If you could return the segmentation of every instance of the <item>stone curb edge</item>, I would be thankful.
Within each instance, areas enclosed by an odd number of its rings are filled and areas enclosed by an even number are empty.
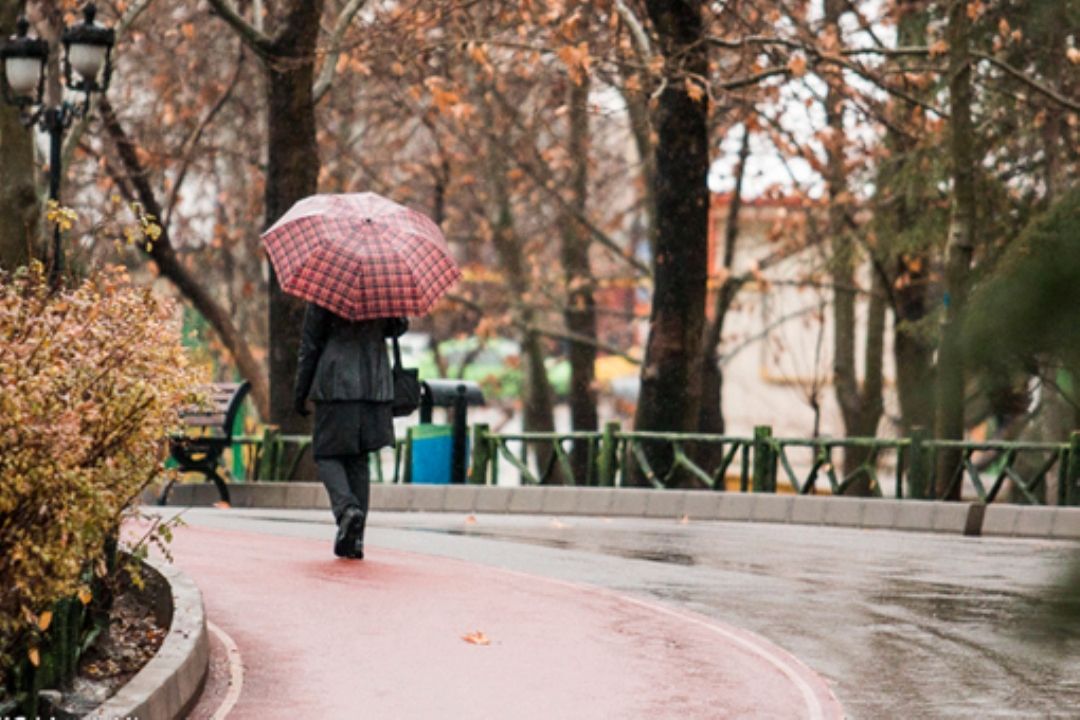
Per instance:
[[[209,665],[209,641],[202,595],[192,580],[172,566],[156,560],[144,560],[144,571],[156,572],[162,579],[161,587],[168,588],[168,596],[158,599],[170,601],[171,619],[169,630],[159,650],[144,667],[109,699],[85,717],[94,720],[174,720],[185,717],[199,697]]]
[[[494,513],[628,517],[767,522],[1005,537],[1080,540],[1080,508],[1053,507],[861,498],[619,488],[535,487],[506,487],[471,485],[400,485],[372,483],[370,504],[374,510],[473,513]],[[233,508],[329,509],[329,500],[321,483],[302,482],[294,483],[250,483],[229,485]],[[177,506],[210,506],[219,499],[213,484],[174,485],[169,504]]]

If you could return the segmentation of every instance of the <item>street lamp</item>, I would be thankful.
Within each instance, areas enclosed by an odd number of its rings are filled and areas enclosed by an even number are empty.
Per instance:
[[[87,3],[83,9],[83,21],[64,29],[61,38],[64,49],[62,61],[63,83],[69,90],[85,94],[82,102],[74,104],[65,99],[56,107],[47,106],[44,101],[46,70],[50,49],[46,40],[28,37],[30,26],[25,16],[18,19],[16,33],[0,45],[0,61],[3,65],[0,82],[5,102],[20,108],[20,120],[26,128],[37,123],[39,128],[50,135],[50,170],[49,199],[59,202],[61,152],[63,134],[76,118],[84,116],[89,109],[92,95],[107,91],[112,71],[111,51],[115,41],[114,30],[95,23],[96,9],[95,3]],[[56,286],[64,268],[64,258],[60,240],[60,229],[57,223],[54,227],[52,264],[50,270],[50,280]]]

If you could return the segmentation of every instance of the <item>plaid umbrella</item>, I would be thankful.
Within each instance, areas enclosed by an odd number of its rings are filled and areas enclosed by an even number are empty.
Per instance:
[[[313,195],[298,202],[261,236],[283,291],[326,308],[349,320],[423,315],[461,275],[440,230],[429,217],[373,193]]]

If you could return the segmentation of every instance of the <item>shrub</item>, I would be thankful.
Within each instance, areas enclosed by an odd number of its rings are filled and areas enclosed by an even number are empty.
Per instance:
[[[16,663],[38,663],[37,641],[47,625],[55,603],[66,597],[90,601],[87,573],[105,574],[108,544],[141,491],[160,474],[168,432],[176,427],[178,409],[190,399],[190,388],[198,381],[186,361],[170,303],[157,299],[147,290],[132,287],[122,269],[107,269],[75,288],[51,293],[39,265],[0,278],[0,689]]]

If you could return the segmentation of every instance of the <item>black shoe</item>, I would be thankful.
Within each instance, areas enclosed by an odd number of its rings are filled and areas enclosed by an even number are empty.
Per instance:
[[[351,551],[348,555],[349,558],[356,559],[363,559],[364,555],[363,548],[363,540],[366,521],[366,514],[360,510],[359,530],[355,535],[355,542],[351,547]]]
[[[362,534],[363,528],[363,514],[357,507],[349,507],[342,513],[334,546],[334,554],[340,557],[352,557],[357,543]]]

